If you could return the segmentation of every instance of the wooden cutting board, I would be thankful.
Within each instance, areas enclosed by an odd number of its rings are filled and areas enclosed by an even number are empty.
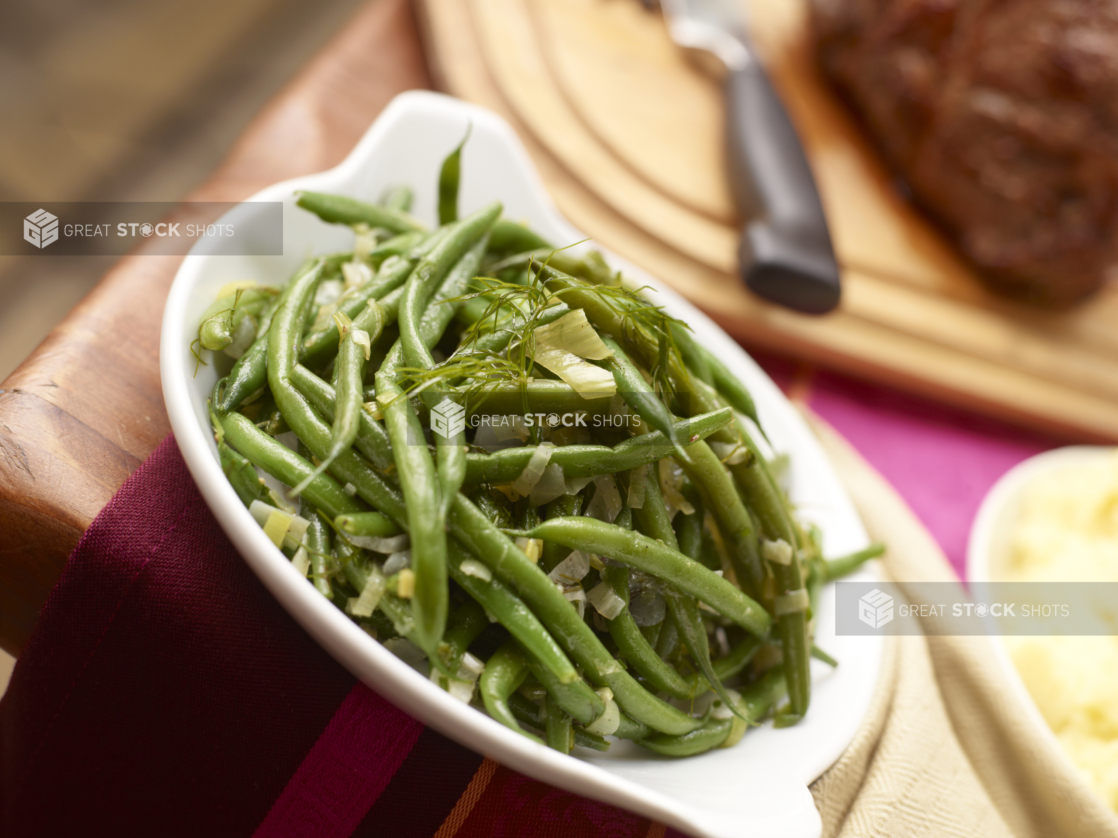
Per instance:
[[[662,18],[635,0],[424,0],[420,3],[429,59],[441,88],[500,113],[519,132],[561,211],[588,235],[681,291],[744,343],[776,350],[1073,439],[1116,441],[1118,431],[1118,289],[1110,288],[1075,310],[1055,314],[1022,307],[989,295],[943,236],[898,195],[887,172],[853,120],[818,73],[812,60],[805,0],[752,0],[749,11],[755,40],[799,130],[817,178],[843,272],[844,294],[840,309],[821,318],[796,314],[751,297],[735,274],[739,226],[725,181],[721,87],[670,42]]]

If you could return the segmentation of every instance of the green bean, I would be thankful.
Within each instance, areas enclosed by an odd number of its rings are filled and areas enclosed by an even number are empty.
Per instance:
[[[646,725],[631,718],[623,711],[620,715],[620,723],[613,735],[620,739],[625,739],[639,742],[650,734],[650,728]]]
[[[301,265],[290,282],[264,312],[258,324],[257,337],[247,351],[236,362],[230,372],[221,399],[214,407],[220,415],[232,411],[261,391],[267,383],[267,360],[270,326],[275,314],[284,304],[299,278],[314,270],[319,263],[309,260]]]
[[[561,683],[569,683],[579,680],[578,673],[565,654],[539,620],[525,605],[523,601],[497,580],[481,578],[463,570],[463,562],[477,561],[459,542],[451,540],[448,546],[448,570],[455,582],[494,616],[524,648],[528,654]]]
[[[489,248],[491,252],[506,254],[541,249],[552,249],[552,245],[526,226],[522,224],[506,219],[499,219],[493,226]]]
[[[414,368],[431,370],[435,367],[435,361],[420,332],[421,315],[419,311],[423,290],[418,272],[408,281],[400,307],[401,344],[406,362]],[[450,503],[463,484],[466,472],[466,444],[464,428],[453,434],[435,433],[438,478],[440,487],[440,517],[445,518]],[[458,291],[475,275],[487,245],[488,233],[483,233],[481,238],[454,266],[447,279],[452,288],[448,293],[457,296]],[[423,390],[422,396],[429,410],[433,409],[448,398],[448,388],[441,382]]]
[[[603,579],[608,582],[615,592],[625,603],[625,608],[609,622],[609,633],[628,664],[644,677],[655,690],[666,693],[677,699],[687,699],[693,697],[692,686],[673,668],[657,655],[655,650],[641,632],[629,611],[630,598],[629,581],[629,569],[622,567],[607,567],[602,571]]]
[[[376,375],[378,399],[395,456],[397,471],[406,504],[405,511],[412,540],[412,568],[417,576],[412,606],[421,647],[427,650],[433,649],[439,641],[445,626],[448,598],[446,561],[447,541],[439,504],[439,488],[432,459],[423,440],[423,432],[414,410],[396,381],[396,369],[387,362]]]
[[[244,288],[220,298],[206,310],[202,317],[198,335],[201,348],[215,351],[223,349],[232,343],[234,334],[238,329],[245,316],[260,317],[278,293],[276,289],[264,286]]]
[[[837,667],[839,665],[837,660],[813,643],[811,646],[811,656],[833,668]]]
[[[705,507],[711,512],[726,543],[734,570],[742,587],[757,595],[761,592],[764,578],[757,545],[757,534],[750,514],[742,502],[728,473],[706,441],[700,441],[687,448],[691,461],[682,465],[701,495]]]
[[[490,624],[484,608],[477,601],[470,599],[451,614],[448,619],[447,628],[437,650],[444,667],[449,671],[457,671],[462,658],[471,645]]]
[[[606,707],[605,703],[599,694],[592,689],[581,677],[569,682],[563,682],[558,678],[529,653],[524,651],[530,669],[535,677],[565,712],[580,723],[588,725],[602,715]]]
[[[583,669],[591,681],[610,688],[619,706],[636,719],[664,732],[681,733],[698,726],[699,722],[647,692],[621,667],[550,579],[533,563],[463,495],[459,495],[452,506],[448,521],[451,533],[518,594],[537,615],[559,643]]]
[[[224,429],[216,413],[211,407],[210,416],[222,470],[242,502],[248,508],[254,500],[270,502],[269,491],[259,477],[253,464],[243,455],[236,451],[226,442]],[[220,380],[215,387],[215,393],[221,386]]]
[[[655,648],[658,656],[668,662],[674,657],[680,645],[680,639],[679,630],[669,612],[661,623],[662,627],[656,641]]]
[[[287,485],[296,485],[315,471],[311,463],[261,431],[250,421],[239,413],[231,413],[220,419],[227,442],[255,465]],[[316,507],[323,510],[332,517],[348,513],[362,512],[363,506],[347,494],[335,479],[326,473],[314,478],[305,489],[306,498]]]
[[[539,729],[541,725],[539,715],[540,707],[519,693],[513,693],[509,698],[509,705],[514,715],[520,723]],[[573,730],[574,744],[604,752],[609,750],[610,745],[609,740],[576,727]],[[542,724],[546,729],[546,718]]]
[[[383,426],[362,409],[358,416],[358,428],[355,446],[381,471],[394,467],[395,462],[392,452],[391,442]],[[334,419],[335,393],[334,388],[301,365],[297,363],[292,370],[290,380],[300,393],[329,421]]]
[[[885,551],[884,543],[876,542],[860,550],[832,560],[828,560],[823,563],[825,581],[833,581],[851,574],[857,570],[867,561],[881,556]]]
[[[545,518],[581,515],[583,503],[583,496],[578,493],[563,495],[547,504],[545,508]],[[546,573],[550,573],[571,551],[559,544],[544,542],[539,564]]]
[[[513,535],[555,541],[571,548],[617,560],[667,581],[704,602],[751,633],[764,635],[771,623],[771,619],[761,606],[729,582],[698,563],[654,539],[639,533],[626,531],[611,524],[588,518],[553,518],[528,531],[512,531]]]
[[[710,718],[699,728],[689,733],[677,736],[671,736],[663,734],[653,734],[640,740],[639,744],[647,749],[665,756],[682,757],[695,755],[709,751],[722,745],[730,735],[732,723],[730,719],[718,719]]]
[[[565,476],[574,478],[616,473],[658,461],[672,452],[674,444],[663,433],[657,431],[627,439],[615,447],[596,445],[572,445],[553,448],[549,463],[561,466]],[[465,481],[470,484],[485,483],[504,484],[514,482],[524,470],[536,450],[535,446],[508,448],[492,454],[467,454]],[[725,410],[677,423],[678,431],[687,435],[686,439],[693,442],[708,436],[731,420],[731,412]]]
[[[514,642],[509,639],[489,659],[479,680],[479,691],[488,714],[494,719],[532,740],[544,744],[540,738],[524,730],[518,722],[509,706],[509,697],[523,681],[527,674],[527,667]]]
[[[314,584],[317,590],[329,599],[334,598],[329,576],[328,557],[332,557],[332,541],[329,523],[307,500],[302,499],[300,514],[310,522],[306,534],[306,549],[310,556]]]
[[[545,740],[547,745],[553,749],[565,754],[569,754],[574,742],[574,730],[570,716],[561,709],[551,694],[547,694],[545,698]]]
[[[680,454],[682,459],[687,459],[682,447],[679,426],[670,412],[655,394],[619,344],[610,335],[603,335],[601,340],[612,353],[610,357],[596,364],[609,371],[614,377],[618,392],[632,410],[653,428],[669,439],[672,445]]]
[[[334,523],[338,530],[347,535],[366,537],[386,538],[401,534],[401,529],[391,519],[379,512],[372,511],[368,512],[351,513],[338,516]]]
[[[770,540],[784,540],[791,548],[788,562],[769,562],[777,597],[806,597],[805,581],[798,548],[803,540],[792,519],[786,502],[768,470],[766,460],[746,433],[739,426],[738,436],[754,454],[749,463],[733,468],[735,481],[744,498],[755,512],[763,534]],[[811,688],[810,669],[810,637],[807,608],[800,608],[780,615],[776,626],[781,640],[789,700],[788,713],[783,716],[783,723],[792,724],[806,714],[810,701]]]
[[[325,222],[330,223],[350,225],[365,224],[372,228],[381,228],[397,233],[425,230],[423,224],[405,212],[385,206],[378,206],[344,196],[304,191],[298,194],[297,205],[315,214]]]
[[[415,412],[399,384],[399,369],[404,353],[402,337],[375,376],[377,396],[394,453],[412,539],[412,568],[416,576],[415,594],[411,603],[422,648],[431,649],[437,644],[445,627],[448,596],[446,558],[445,512],[449,504],[440,499],[440,486],[434,464],[424,442],[423,431]],[[430,295],[424,288],[431,288],[447,276],[453,266],[489,227],[500,210],[499,203],[467,217],[420,262],[408,283],[418,283],[421,300]],[[431,312],[415,325],[417,343],[425,342],[424,324],[432,331],[440,323],[439,335],[453,314],[452,309],[444,314]]]
[[[472,125],[467,127],[466,134],[458,145],[444,160],[440,169],[438,185],[438,213],[440,225],[445,225],[455,222],[458,218],[458,199],[461,165],[461,153],[471,131]]]
[[[671,617],[692,659],[711,688],[729,705],[730,699],[711,662],[708,639],[699,609],[694,599],[683,594],[669,583],[663,591]],[[655,475],[648,474],[644,504],[634,513],[645,533],[671,549],[679,549],[674,531],[661,493],[659,481]],[[696,555],[682,554],[695,561]]]
[[[704,348],[700,347],[701,352],[705,355],[712,375],[712,381],[709,382],[724,399],[737,411],[750,419],[760,428],[760,424],[754,401],[750,393],[741,383],[722,363],[715,355]]]
[[[689,328],[681,323],[672,323],[671,328],[671,333],[683,361],[692,374],[701,380],[709,384],[713,384],[713,372],[710,366],[711,354],[698,344]]]
[[[331,447],[328,456],[320,462],[314,473],[292,489],[297,496],[314,477],[326,471],[334,460],[353,445],[358,433],[363,406],[363,381],[369,341],[379,336],[357,329],[343,315],[335,317],[341,328],[338,356],[335,366],[335,406],[331,432]],[[380,308],[374,300],[368,306],[379,312]]]

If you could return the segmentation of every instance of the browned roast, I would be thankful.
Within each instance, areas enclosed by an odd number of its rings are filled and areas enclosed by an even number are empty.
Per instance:
[[[994,287],[1018,297],[1046,303],[1068,303],[1096,290],[1118,264],[1118,0],[812,0],[819,57],[825,72],[858,111],[892,166],[907,182],[916,200],[952,233],[961,248]]]

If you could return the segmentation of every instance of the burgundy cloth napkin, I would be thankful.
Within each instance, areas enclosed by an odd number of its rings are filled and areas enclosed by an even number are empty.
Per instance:
[[[305,836],[312,838],[359,836],[642,838],[679,834],[634,814],[558,790],[510,771],[426,728],[353,678],[290,618],[242,561],[205,505],[170,436],[125,484],[84,535],[47,603],[0,706],[0,834],[7,836]]]

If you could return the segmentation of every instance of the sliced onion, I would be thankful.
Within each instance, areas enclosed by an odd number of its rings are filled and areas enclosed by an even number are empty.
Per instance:
[[[363,352],[366,362],[371,358],[371,338],[368,332],[364,330],[355,328],[350,331],[352,341],[357,345],[363,348]]]
[[[231,342],[224,348],[224,352],[229,356],[235,359],[239,359],[255,340],[258,326],[256,318],[247,312],[240,320],[233,332]]]
[[[616,594],[610,584],[603,581],[590,590],[587,594],[587,601],[607,620],[612,620],[620,614],[625,608],[625,601]]]
[[[397,580],[397,595],[401,598],[406,599],[410,599],[414,596],[415,586],[415,574],[411,569],[405,568],[398,573]]]
[[[542,555],[543,543],[541,539],[518,537],[514,543],[524,554],[527,558],[535,564],[538,564],[539,559]]]
[[[362,286],[373,278],[373,272],[370,266],[363,261],[351,261],[342,264],[341,268],[346,289]]]
[[[594,733],[603,736],[613,735],[620,726],[620,709],[615,700],[611,697],[606,703],[605,709],[601,715],[592,723],[585,728],[587,732]]]
[[[347,482],[343,488],[344,492],[351,497],[356,495],[357,490],[355,485],[349,482]]]
[[[470,558],[462,561],[459,568],[464,575],[473,577],[489,583],[492,579],[492,571],[486,565],[475,559]]]
[[[558,349],[585,359],[602,360],[611,357],[612,353],[587,319],[583,309],[574,309],[551,323],[534,329],[534,339],[537,352]]]
[[[589,572],[590,564],[588,556],[581,551],[574,550],[548,574],[549,579],[561,585],[575,584],[582,580]]]
[[[648,464],[644,464],[631,470],[629,480],[629,487],[627,497],[627,505],[633,509],[641,509],[644,503],[648,468]]]
[[[587,477],[573,478],[569,477],[565,479],[566,485],[566,490],[565,494],[570,495],[579,494],[593,479],[593,477]]]
[[[484,669],[485,663],[475,656],[468,652],[465,652],[461,659],[457,677],[462,680],[477,680],[480,676]]]
[[[802,587],[793,591],[777,596],[774,603],[775,616],[779,617],[807,610],[810,606],[810,600],[807,590]]]
[[[584,360],[573,353],[558,349],[548,349],[541,351],[538,346],[534,361],[560,377],[585,399],[595,399],[613,396],[617,392],[615,379],[611,373]]]
[[[529,496],[541,478],[549,463],[555,447],[548,443],[542,443],[536,447],[523,471],[512,484],[512,489],[522,496]]]
[[[306,576],[310,565],[310,559],[307,550],[303,547],[299,547],[292,558],[291,562],[293,566],[299,572],[301,576]]]
[[[325,306],[334,304],[342,297],[345,287],[341,281],[336,279],[331,279],[320,282],[316,290],[314,301],[317,306]]]
[[[410,550],[404,550],[390,554],[383,565],[383,573],[387,576],[391,576],[406,568],[410,567],[411,557]]]
[[[360,259],[366,257],[376,247],[378,235],[378,228],[370,228],[368,224],[362,223],[353,225],[355,236],[354,248],[353,249],[355,259]]]
[[[585,515],[609,523],[613,522],[622,509],[622,503],[613,475],[599,475],[593,479],[595,484],[595,494],[586,510]]]
[[[310,524],[308,520],[298,515],[292,517],[282,546],[289,549],[296,549],[303,543],[305,536]]]
[[[580,620],[585,616],[585,612],[587,599],[585,591],[580,587],[564,591],[564,597],[575,606]]]
[[[682,467],[671,456],[659,460],[659,473],[662,493],[668,509],[669,517],[673,518],[676,511],[681,511],[688,516],[695,513],[694,507],[683,497],[680,490],[682,486],[684,475]]]
[[[747,461],[750,455],[749,449],[739,442],[737,443],[727,443],[714,441],[710,443],[710,447],[723,463],[727,465],[736,465]]]
[[[278,547],[282,546],[291,523],[293,516],[279,510],[275,510],[269,516],[263,527],[264,532],[274,544]]]
[[[374,567],[371,567],[366,583],[358,597],[348,599],[347,609],[352,616],[363,617],[368,617],[372,615],[378,604],[386,588],[386,580],[383,574]]]
[[[789,543],[782,539],[773,541],[763,540],[761,546],[761,556],[768,562],[785,566],[790,565],[793,558],[793,548]]]
[[[544,505],[567,493],[567,482],[562,469],[558,464],[551,463],[547,465],[541,477],[529,495],[530,505],[537,507]]]

